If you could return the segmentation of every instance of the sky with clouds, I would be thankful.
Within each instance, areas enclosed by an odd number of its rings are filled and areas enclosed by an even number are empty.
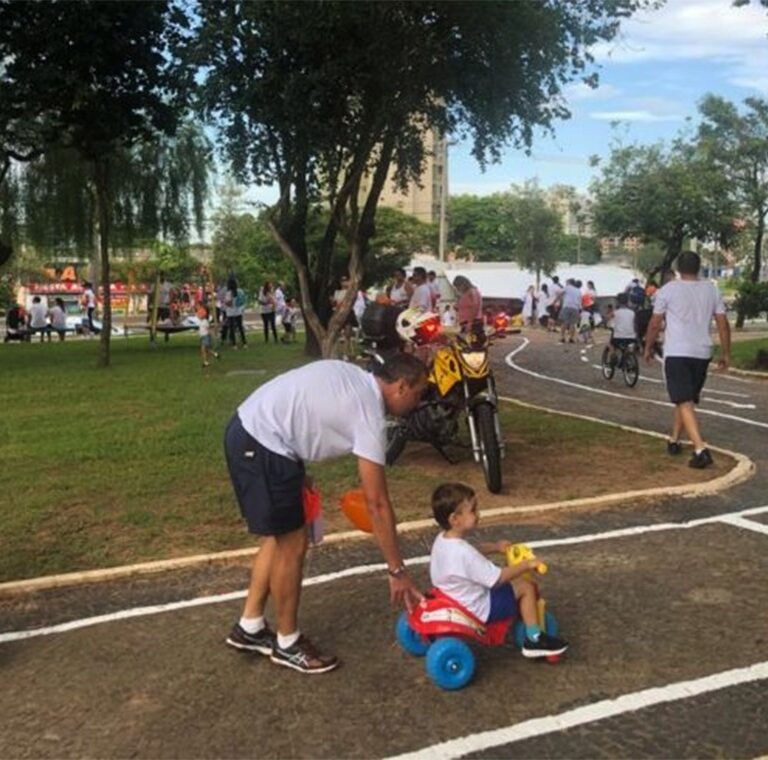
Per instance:
[[[599,65],[600,85],[595,91],[581,84],[570,85],[565,92],[572,119],[555,124],[555,137],[537,133],[530,158],[522,151],[508,150],[501,161],[482,173],[464,144],[452,146],[449,158],[450,193],[487,194],[507,189],[510,184],[536,178],[543,187],[562,182],[586,190],[595,171],[589,165],[590,155],[608,156],[610,142],[618,137],[625,143],[648,143],[671,138],[686,127],[686,118],[697,122],[697,103],[710,91],[738,103],[751,96],[768,98],[768,12],[757,3],[734,9],[731,0],[669,0],[661,9],[638,14],[624,23],[619,36],[610,43],[598,45],[593,51]]]

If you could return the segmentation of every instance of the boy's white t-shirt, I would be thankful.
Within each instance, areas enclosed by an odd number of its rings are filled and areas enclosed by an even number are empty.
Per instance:
[[[613,329],[613,337],[616,339],[636,339],[635,318],[635,312],[631,309],[627,307],[620,307],[615,311],[610,325]]]
[[[708,280],[688,280],[680,279],[669,282],[658,291],[654,302],[653,313],[665,315],[664,357],[688,357],[706,359],[711,359],[713,342],[710,333],[710,323],[714,314],[726,314],[725,305],[715,285]]]
[[[466,540],[459,538],[448,538],[441,532],[436,538],[433,544],[430,557],[430,576],[432,585],[454,599],[483,621],[487,621],[491,608],[490,591],[499,579],[502,569],[488,559]]]
[[[351,453],[381,465],[385,465],[386,431],[385,403],[375,376],[355,365],[337,360],[320,360],[283,374],[260,387],[241,404],[237,411],[245,431],[270,451],[295,460],[319,461]]]
[[[50,311],[51,319],[51,324],[54,329],[63,330],[66,328],[66,313],[60,306],[54,305]]]
[[[204,337],[210,335],[210,323],[208,318],[204,317],[199,319],[199,325],[198,329],[200,337]]]

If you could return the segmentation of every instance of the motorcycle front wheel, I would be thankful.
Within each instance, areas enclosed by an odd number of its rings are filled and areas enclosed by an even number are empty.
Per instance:
[[[492,493],[500,493],[502,486],[501,455],[500,445],[497,434],[495,422],[496,410],[490,402],[480,402],[472,411],[481,449],[481,462],[484,472],[487,488]]]
[[[399,422],[388,421],[386,431],[387,436],[386,447],[386,465],[392,465],[397,460],[402,453],[407,442],[406,426]]]

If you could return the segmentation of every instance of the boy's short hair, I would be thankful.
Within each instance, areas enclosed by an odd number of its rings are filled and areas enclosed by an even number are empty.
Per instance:
[[[442,484],[435,489],[432,495],[432,508],[434,518],[440,527],[446,530],[450,529],[450,515],[454,513],[463,502],[468,500],[474,498],[475,494],[474,490],[465,484],[456,482]]]
[[[617,300],[619,305],[623,305],[626,306],[628,303],[628,295],[626,292],[622,292],[617,295]]]

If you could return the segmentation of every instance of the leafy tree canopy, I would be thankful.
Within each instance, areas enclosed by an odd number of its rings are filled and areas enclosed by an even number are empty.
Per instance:
[[[519,0],[515,2],[321,2],[199,3],[193,10],[199,34],[188,47],[189,59],[205,72],[200,108],[220,126],[223,148],[239,180],[277,184],[281,197],[267,221],[284,254],[291,259],[299,277],[307,323],[324,353],[331,351],[364,272],[379,196],[392,169],[399,184],[420,175],[425,156],[425,132],[471,137],[474,155],[481,165],[497,158],[504,143],[529,147],[535,127],[548,128],[569,114],[561,96],[562,85],[578,77],[594,85],[589,46],[615,36],[621,20],[646,3],[641,0],[596,0],[585,3],[564,3],[557,0]],[[352,287],[343,308],[329,320],[335,244],[341,237],[348,247]],[[323,197],[331,209],[318,256],[310,255],[307,239],[310,208]]]

